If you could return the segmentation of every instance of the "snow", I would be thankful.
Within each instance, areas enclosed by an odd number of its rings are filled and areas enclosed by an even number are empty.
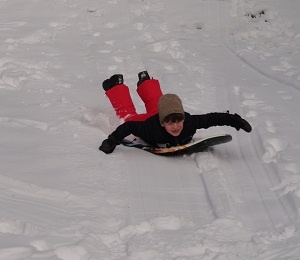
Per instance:
[[[0,0],[0,29],[1,33],[0,84],[0,259],[61,259],[65,260],[106,259],[181,259],[299,259],[300,251],[299,215],[300,211],[300,140],[299,136],[300,82],[300,21],[299,14],[300,2],[295,0],[191,0],[187,2],[178,0],[123,0],[98,1],[60,0],[53,1],[21,0]],[[250,134],[227,127],[220,127],[197,131],[196,137],[227,133],[233,135],[233,141],[202,153],[176,158],[163,158],[119,145],[112,154],[106,155],[98,150],[99,145],[120,123],[110,105],[101,86],[102,81],[115,73],[124,74],[126,84],[130,86],[132,97],[139,112],[144,111],[143,103],[135,92],[137,73],[146,69],[154,77],[159,79],[164,92],[176,93],[182,98],[186,111],[195,114],[229,110],[246,118],[254,128]]]

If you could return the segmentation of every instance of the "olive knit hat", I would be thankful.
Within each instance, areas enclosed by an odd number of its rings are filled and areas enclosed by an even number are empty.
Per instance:
[[[164,120],[168,115],[176,113],[181,114],[184,116],[184,111],[181,99],[175,94],[165,94],[160,97],[158,104],[159,119],[161,123],[164,121]]]

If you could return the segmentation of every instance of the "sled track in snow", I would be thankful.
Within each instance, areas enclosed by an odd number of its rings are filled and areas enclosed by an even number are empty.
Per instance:
[[[235,144],[236,155],[239,156],[240,164],[239,169],[245,169],[238,172],[235,170],[237,176],[240,180],[241,187],[244,191],[245,201],[252,220],[247,221],[255,223],[255,228],[262,229],[269,229],[273,230],[283,225],[291,225],[292,223],[291,208],[289,199],[285,198],[281,198],[277,192],[272,191],[273,188],[280,183],[279,180],[275,180],[276,176],[276,172],[269,166],[264,164],[260,161],[261,155],[258,154],[253,142],[253,138],[248,138],[246,145],[241,144],[239,139],[236,146]],[[236,167],[236,162],[234,162],[234,167]]]
[[[297,81],[290,78],[278,77],[273,73],[269,72],[266,70],[260,69],[255,66],[250,62],[246,59],[244,58],[232,49],[229,45],[224,43],[224,46],[235,56],[254,70],[259,74],[260,74],[263,76],[275,81],[288,87],[292,87],[294,90],[299,91],[300,91],[300,87],[298,82]]]
[[[295,203],[291,195],[281,196],[279,192],[273,191],[274,187],[280,184],[280,177],[275,166],[271,164],[267,164],[261,160],[263,152],[259,145],[262,140],[258,132],[254,131],[249,134],[234,131],[232,143],[220,146],[213,150],[190,157],[175,158],[161,158],[153,155],[147,155],[147,162],[143,153],[123,147],[125,161],[135,158],[134,164],[127,168],[131,219],[134,224],[158,217],[173,215],[182,217],[198,226],[202,226],[211,222],[217,218],[232,215],[238,218],[247,226],[257,229],[271,229],[278,228],[291,224],[295,221],[297,214]],[[140,61],[146,68],[153,65],[151,60],[146,60],[147,55],[142,54],[139,44],[143,43],[145,52],[159,53],[163,57],[168,59],[171,54],[175,63],[180,64],[180,69],[184,71],[191,68],[180,59],[180,54],[189,55],[187,51],[178,41],[175,49],[171,48],[172,43],[165,36],[167,23],[160,27],[160,34],[162,38],[153,37],[151,28],[140,22],[138,15],[134,25],[138,28],[137,50]],[[206,42],[202,42],[202,47],[214,45],[216,52],[205,57],[214,61],[209,64],[213,67],[205,69],[212,71],[220,71],[219,79],[227,78],[235,68],[228,68],[227,63],[240,68],[241,64],[252,68],[241,77],[248,78],[248,73],[254,73],[265,76],[243,60],[218,39],[212,38]],[[209,82],[217,86],[216,95],[220,97],[218,101],[222,104],[227,103],[223,107],[229,108],[234,112],[244,115],[241,105],[243,101],[226,85],[220,80],[221,84],[217,82]],[[211,13],[217,7],[218,12],[223,12],[227,8],[227,3],[217,1],[206,6]],[[227,23],[225,16],[224,21],[211,19],[208,25],[216,29],[216,33],[221,34],[222,28],[221,23]],[[150,15],[149,10],[137,10],[133,12],[145,11],[146,19],[154,19]],[[206,90],[205,95],[212,95],[213,91]],[[208,76],[203,72],[202,77]],[[231,85],[236,83],[230,81]]]
[[[234,199],[231,204],[233,208],[243,207],[245,214],[239,216],[246,223],[254,228],[261,229],[275,229],[286,225],[290,225],[294,224],[297,218],[297,209],[295,200],[290,193],[283,195],[273,189],[282,182],[278,167],[272,160],[265,162],[264,158],[266,151],[263,138],[258,130],[255,128],[248,136],[244,133],[234,133],[233,138],[233,142],[234,148],[227,146],[228,163],[224,162],[223,164],[230,173],[231,178],[238,180],[236,192],[230,195],[237,198],[241,195],[241,201],[237,203]],[[229,83],[228,86],[220,87],[219,100],[220,104],[244,116],[246,107],[244,100],[247,95],[243,95],[243,90],[239,89],[237,92],[230,88],[234,83]],[[244,64],[243,60],[237,59],[235,53],[227,48],[221,43],[219,49],[216,53],[216,57],[221,54],[227,58],[217,62],[219,69],[224,68],[225,63],[236,64],[237,67],[241,66],[240,61]],[[265,76],[251,66],[246,66],[243,75],[238,76],[244,80],[255,76],[251,75],[256,73],[258,77]],[[239,205],[244,203],[244,206]],[[225,71],[224,74],[229,73]]]
[[[205,181],[199,174],[199,170],[195,164],[195,160],[191,157],[166,158],[147,154],[149,160],[145,163],[144,156],[145,154],[137,150],[124,147],[121,148],[125,150],[125,159],[134,156],[136,157],[135,164],[128,168],[128,178],[130,198],[131,219],[133,224],[135,224],[155,218],[163,216],[172,216],[183,217],[188,221],[200,226],[207,224],[214,220],[216,216],[213,204],[207,190],[210,189]],[[191,168],[191,164],[195,166]]]
[[[78,197],[67,192],[62,192],[57,190],[47,189],[43,188],[19,181],[14,180],[4,176],[1,176],[0,188],[0,200],[3,205],[7,205],[7,207],[4,206],[2,211],[2,216],[6,216],[9,218],[16,213],[21,216],[20,222],[29,220],[32,221],[33,216],[37,215],[36,221],[53,225],[57,225],[56,220],[61,218],[68,219],[75,216],[79,217],[85,215],[84,210],[90,203]],[[30,213],[26,212],[29,207],[31,209]],[[12,190],[11,186],[15,187]]]

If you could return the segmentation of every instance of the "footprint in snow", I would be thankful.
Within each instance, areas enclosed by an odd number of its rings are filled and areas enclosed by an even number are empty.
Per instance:
[[[60,259],[67,259],[74,260],[87,259],[88,254],[84,247],[76,245],[73,245],[69,246],[61,246],[57,247],[54,251],[54,254]]]
[[[286,150],[288,145],[288,143],[284,140],[283,140],[276,138],[272,138],[265,140],[263,144],[264,146],[266,151],[265,152],[263,155],[263,161],[267,163],[270,163],[276,161],[280,153],[281,152]]]
[[[15,73],[9,72],[5,72],[7,73],[3,73],[0,80],[0,88],[10,90],[17,90],[21,88],[22,84],[22,82],[26,80],[27,78],[28,77],[21,76],[17,76]],[[13,73],[14,74],[16,75],[14,77]]]
[[[256,117],[257,116],[257,112],[253,110],[249,110],[246,114],[246,117],[249,117],[247,118],[252,117]]]
[[[283,71],[283,72],[287,71],[292,68],[294,67],[291,65],[286,61],[282,61],[279,65],[275,66],[271,66],[271,70],[276,71]]]
[[[272,133],[276,133],[276,127],[274,127],[274,125],[272,121],[268,120],[266,122],[266,127],[267,131],[271,132]]]
[[[180,43],[176,41],[164,41],[160,42],[152,44],[151,49],[152,52],[159,53],[167,53],[171,55],[174,59],[179,59],[184,58],[184,51],[183,53],[180,49]]]
[[[50,248],[47,242],[43,240],[33,240],[30,244],[38,251],[46,251],[50,249]]]

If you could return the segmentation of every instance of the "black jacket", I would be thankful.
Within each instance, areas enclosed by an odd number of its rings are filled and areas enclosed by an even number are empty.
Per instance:
[[[228,113],[211,113],[200,115],[191,115],[185,111],[185,117],[184,126],[182,131],[179,136],[175,137],[169,134],[165,129],[160,123],[158,114],[155,115],[149,118],[145,121],[129,121],[124,123],[117,128],[109,137],[117,141],[118,145],[126,136],[132,134],[135,136],[140,138],[146,142],[153,145],[158,144],[168,144],[172,146],[185,144],[189,142],[198,129],[205,128],[205,129],[214,126],[223,126],[225,125],[240,128],[235,120],[235,116]]]

